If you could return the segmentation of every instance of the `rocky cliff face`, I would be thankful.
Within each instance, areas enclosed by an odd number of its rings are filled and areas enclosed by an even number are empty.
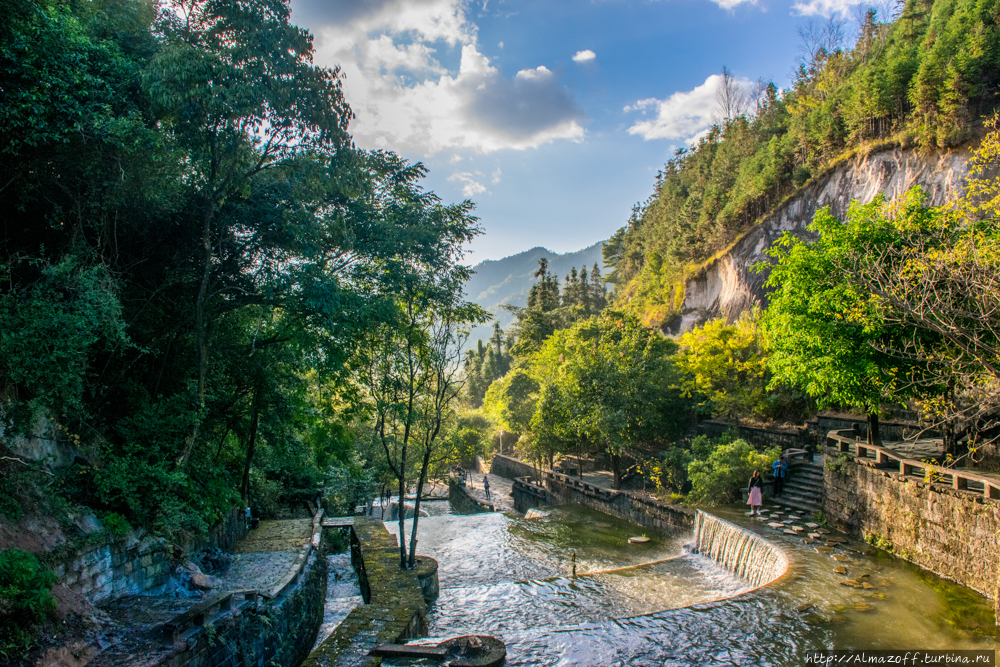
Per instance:
[[[930,196],[930,204],[938,205],[953,199],[958,193],[967,174],[967,161],[971,153],[968,147],[922,155],[913,150],[898,148],[879,151],[837,166],[814,180],[780,206],[746,234],[723,256],[708,264],[687,282],[680,331],[687,331],[708,320],[720,317],[732,321],[756,303],[767,306],[767,293],[763,286],[767,275],[749,270],[755,263],[770,260],[763,252],[786,231],[800,238],[811,240],[816,237],[806,230],[818,209],[828,205],[835,216],[844,217],[851,201],[869,203],[880,193],[891,199],[919,184]]]

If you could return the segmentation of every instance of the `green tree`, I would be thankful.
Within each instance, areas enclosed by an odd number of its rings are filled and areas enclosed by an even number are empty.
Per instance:
[[[677,404],[682,402],[676,388],[676,372],[669,358],[676,349],[676,344],[644,326],[633,317],[614,312],[584,320],[551,336],[531,360],[532,374],[543,388],[546,384],[558,385],[563,399],[537,403],[536,411],[550,407],[567,415],[562,419],[553,419],[544,413],[533,418],[533,424],[563,423],[560,430],[547,425],[546,431],[555,435],[565,433],[564,439],[581,439],[602,448],[611,457],[615,488],[620,487],[622,474],[621,456],[625,450],[641,443],[654,443],[678,430],[683,422],[683,414],[677,414]]]
[[[886,205],[883,199],[878,199],[867,206],[851,205],[845,223],[831,215],[828,208],[819,211],[809,229],[820,236],[814,243],[808,243],[785,234],[768,253],[777,260],[766,283],[775,290],[761,326],[772,354],[767,361],[772,374],[771,386],[781,383],[797,385],[817,400],[820,407],[836,404],[860,410],[867,415],[869,441],[879,443],[878,415],[883,403],[901,400],[912,394],[912,378],[921,371],[921,363],[891,354],[891,348],[910,337],[911,332],[877,317],[870,294],[853,283],[842,267],[845,258],[856,252],[872,252],[898,244],[899,238],[889,226],[872,224],[872,212]]]
[[[742,488],[746,488],[749,479],[755,470],[766,471],[781,452],[779,446],[760,452],[742,438],[718,444],[705,459],[697,458],[689,464],[688,473],[692,486],[689,499],[694,502],[710,505],[728,504],[737,501]]]

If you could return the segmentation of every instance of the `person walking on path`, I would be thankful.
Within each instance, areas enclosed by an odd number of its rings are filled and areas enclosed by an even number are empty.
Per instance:
[[[749,497],[747,502],[751,507],[751,517],[755,514],[760,515],[760,511],[762,504],[762,492],[763,480],[760,474],[759,470],[755,470],[749,481],[748,487]]]
[[[783,456],[779,456],[772,464],[773,485],[772,492],[772,497],[779,497],[783,492],[784,479],[787,471],[787,463]]]
[[[486,498],[488,501],[491,500],[490,495],[490,486],[489,481],[487,476],[483,476],[483,485],[485,493]]]

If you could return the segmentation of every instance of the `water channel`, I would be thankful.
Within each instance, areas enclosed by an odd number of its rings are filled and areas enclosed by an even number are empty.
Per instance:
[[[1000,645],[990,600],[850,538],[831,553],[821,553],[800,538],[776,533],[745,514],[743,507],[715,508],[712,513],[776,543],[789,559],[789,569],[777,582],[755,589],[705,556],[690,553],[691,534],[668,538],[648,533],[648,544],[628,545],[628,537],[641,534],[644,529],[578,505],[544,508],[548,515],[527,520],[499,513],[455,515],[446,502],[424,504],[431,516],[420,518],[420,552],[438,559],[441,591],[429,614],[430,637],[424,644],[463,634],[492,634],[507,642],[509,665],[675,665],[708,664],[771,665],[803,664],[809,651],[826,648],[891,649],[997,649]],[[866,587],[844,586],[846,580],[866,582]],[[398,522],[385,525],[396,534]]]

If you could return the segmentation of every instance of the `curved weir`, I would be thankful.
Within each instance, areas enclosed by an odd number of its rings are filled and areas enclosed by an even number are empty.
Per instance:
[[[708,513],[698,510],[696,516],[694,532],[694,547],[697,552],[710,558],[728,570],[743,578],[755,588],[770,583],[785,573],[789,565],[788,557],[776,546],[752,532]]]

